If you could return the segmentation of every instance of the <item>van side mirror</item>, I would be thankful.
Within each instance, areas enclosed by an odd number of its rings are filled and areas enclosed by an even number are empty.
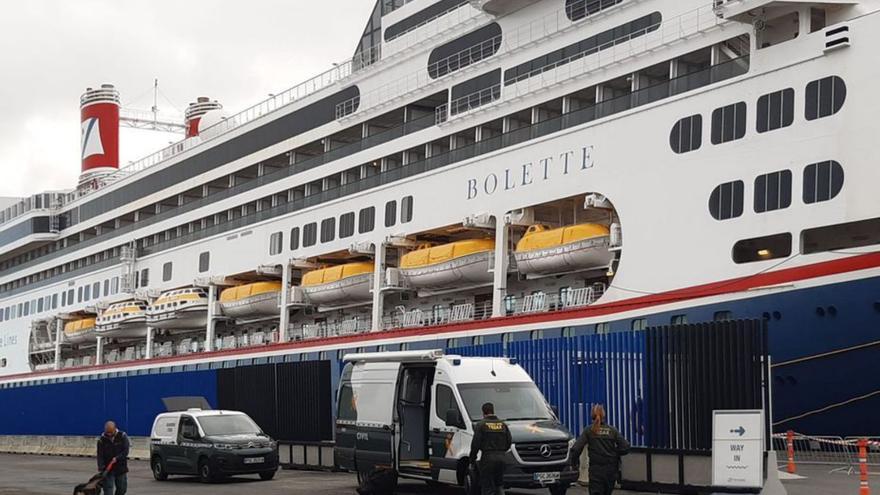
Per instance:
[[[465,429],[464,421],[461,414],[459,410],[455,409],[448,409],[446,415],[445,422],[447,426],[456,427],[461,429]]]

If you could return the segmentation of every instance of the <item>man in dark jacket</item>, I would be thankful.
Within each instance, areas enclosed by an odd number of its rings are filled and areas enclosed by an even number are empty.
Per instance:
[[[585,429],[571,449],[569,458],[574,462],[578,462],[584,448],[588,448],[589,458],[589,495],[611,495],[616,484],[620,462],[620,457],[627,454],[630,448],[628,441],[613,427],[605,423],[605,411],[603,405],[594,405],[592,412],[593,424]]]
[[[506,424],[495,415],[493,403],[487,403],[482,406],[484,419],[474,425],[474,436],[469,457],[471,464],[478,465],[480,482],[482,495],[502,495],[503,477],[505,469],[504,455],[510,448],[512,444],[511,434]],[[478,452],[483,452],[478,464],[476,460]]]
[[[113,421],[108,421],[105,425],[104,432],[98,440],[97,445],[97,462],[99,471],[103,472],[110,466],[111,462],[116,460],[108,474],[103,487],[104,495],[125,495],[127,491],[127,474],[128,470],[127,463],[130,447],[130,443],[126,434],[118,429]]]

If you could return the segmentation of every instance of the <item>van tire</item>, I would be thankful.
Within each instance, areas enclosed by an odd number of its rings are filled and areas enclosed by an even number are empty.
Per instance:
[[[260,479],[264,481],[268,481],[273,479],[275,477],[276,471],[265,471],[267,472],[263,472],[259,473]]]
[[[550,495],[566,495],[570,485],[566,484],[559,484],[557,485],[553,485],[549,487]]]
[[[154,456],[151,461],[151,468],[153,476],[156,481],[163,481],[167,480],[168,476],[166,469],[165,464],[161,457],[157,456]]]
[[[200,458],[198,465],[198,470],[199,478],[202,483],[211,483],[216,480],[213,471],[207,458]]]

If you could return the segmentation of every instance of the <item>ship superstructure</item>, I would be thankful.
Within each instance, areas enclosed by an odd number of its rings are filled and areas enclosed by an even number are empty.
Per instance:
[[[224,114],[218,103],[202,98],[189,108],[186,139],[127,167],[118,168],[118,92],[108,85],[83,95],[83,176],[75,189],[32,196],[0,212],[0,383],[7,388],[110,373],[282,356],[321,361],[354,350],[447,347],[642,329],[651,325],[753,317],[770,319],[777,421],[786,427],[826,428],[832,413],[861,422],[880,390],[876,377],[851,380],[876,354],[880,255],[880,205],[874,191],[880,172],[870,162],[878,103],[873,91],[880,5],[877,1],[641,0],[379,0],[353,57],[331,70],[236,115]]]

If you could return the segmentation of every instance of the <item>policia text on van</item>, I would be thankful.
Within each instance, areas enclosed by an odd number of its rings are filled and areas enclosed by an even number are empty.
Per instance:
[[[553,495],[563,494],[579,475],[571,468],[568,453],[573,437],[560,422],[530,377],[515,361],[499,358],[469,358],[445,355],[440,351],[419,351],[348,355],[339,388],[335,453],[337,466],[357,473],[360,486],[374,492],[387,493],[395,488],[398,476],[464,486],[470,494],[478,494],[480,485],[475,470],[470,469],[469,453],[474,432],[473,422],[482,419],[482,403],[493,402],[497,416],[510,427],[513,445],[504,455],[506,464],[504,483],[506,487],[538,488],[547,487]]]

